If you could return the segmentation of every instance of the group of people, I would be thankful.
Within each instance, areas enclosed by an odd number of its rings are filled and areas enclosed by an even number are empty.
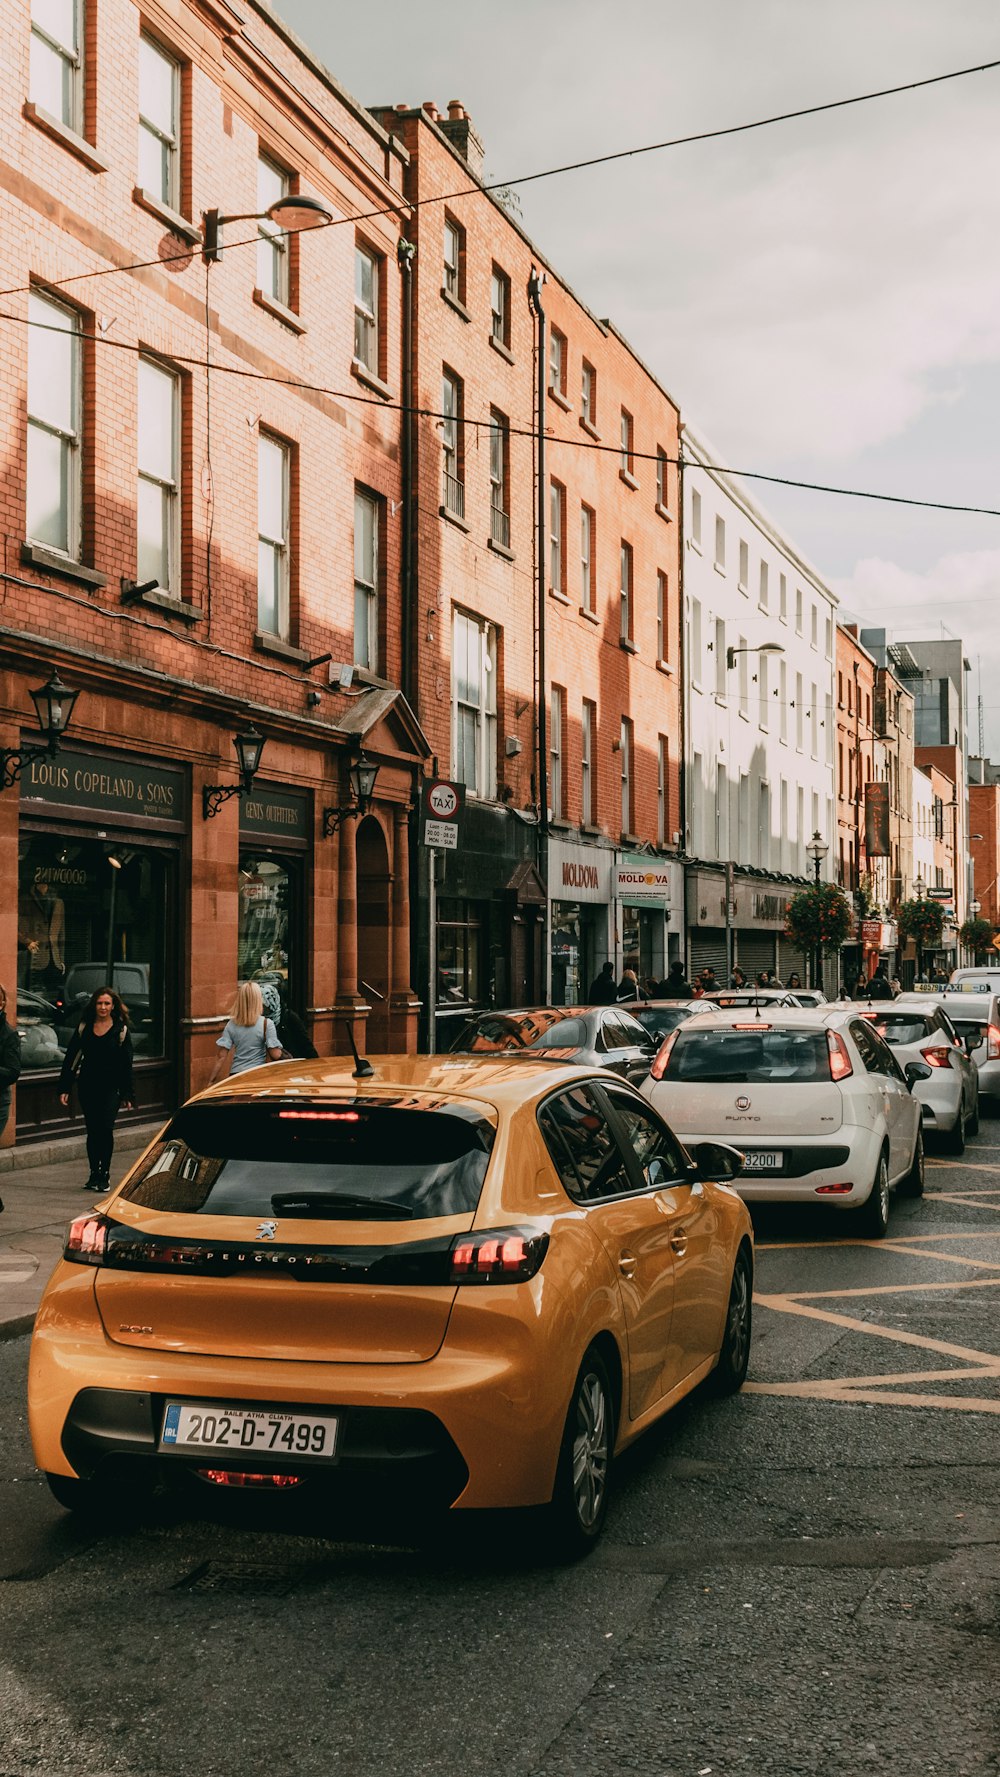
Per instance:
[[[694,999],[723,989],[724,984],[718,980],[713,967],[709,966],[698,972],[693,983],[687,977],[683,962],[676,958],[671,964],[667,976],[661,980],[650,977],[641,982],[635,968],[624,968],[620,981],[616,979],[613,961],[606,961],[591,985],[588,996],[588,1004],[607,1004],[666,999]],[[771,968],[761,971],[753,982],[739,965],[735,965],[730,976],[728,986],[733,989],[748,989],[756,986],[781,989],[783,985]],[[790,989],[801,986],[800,977],[793,973],[787,982]]]
[[[86,1129],[89,1175],[84,1188],[93,1193],[109,1189],[115,1123],[120,1109],[130,1109],[134,1101],[133,1068],[134,1055],[127,1007],[113,987],[102,987],[93,994],[66,1049],[60,1077],[60,1102],[68,1109],[74,1084]],[[225,1027],[217,1041],[218,1054],[210,1083],[270,1062],[292,1057],[316,1057],[316,1052],[300,1019],[284,1000],[276,982],[242,981]],[[0,986],[0,1134],[5,1125],[10,1103],[10,1088],[21,1067],[16,1032],[5,1022],[5,992]]]

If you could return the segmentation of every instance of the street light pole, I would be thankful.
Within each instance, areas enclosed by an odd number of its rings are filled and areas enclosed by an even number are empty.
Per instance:
[[[816,830],[806,848],[807,854],[813,865],[815,886],[819,887],[822,862],[829,850],[828,844],[823,841],[820,832]],[[822,989],[822,941],[817,937],[812,961],[813,987]]]

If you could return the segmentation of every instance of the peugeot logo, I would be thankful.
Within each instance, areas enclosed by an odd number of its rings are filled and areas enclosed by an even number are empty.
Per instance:
[[[277,1222],[272,1220],[258,1222],[256,1233],[256,1238],[261,1241],[270,1240],[274,1240],[276,1235],[277,1227]]]
[[[751,1099],[745,1095],[741,1095],[736,1098],[735,1102],[736,1108],[742,1111],[749,1110],[751,1103]]]

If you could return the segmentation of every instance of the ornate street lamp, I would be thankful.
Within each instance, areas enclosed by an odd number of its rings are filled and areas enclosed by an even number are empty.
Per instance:
[[[370,761],[362,750],[351,762],[347,774],[350,793],[352,800],[337,807],[330,806],[323,810],[323,837],[330,837],[336,832],[346,817],[352,815],[363,817],[367,812],[373,798],[375,785],[380,769],[379,764]]]
[[[56,669],[46,684],[29,693],[34,704],[39,727],[43,737],[43,744],[0,750],[1,788],[12,787],[28,764],[43,757],[54,757],[58,751],[60,742],[71,718],[78,692],[62,683]]]
[[[829,845],[822,840],[820,833],[817,829],[805,849],[813,865],[815,884],[819,885],[822,862],[829,850]],[[817,938],[813,960],[813,986],[822,989],[822,945]]]
[[[207,820],[214,817],[226,801],[235,796],[242,797],[249,792],[258,769],[266,739],[251,722],[250,726],[236,735],[233,742],[237,755],[240,772],[240,780],[237,784],[219,785],[203,786],[203,818]]]

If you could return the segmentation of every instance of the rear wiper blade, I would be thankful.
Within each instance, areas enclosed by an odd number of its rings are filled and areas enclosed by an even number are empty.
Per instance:
[[[412,1219],[414,1213],[411,1206],[398,1200],[370,1198],[332,1193],[312,1192],[301,1192],[273,1195],[270,1201],[274,1214],[307,1218],[318,1218],[330,1213],[349,1219],[382,1220]]]

